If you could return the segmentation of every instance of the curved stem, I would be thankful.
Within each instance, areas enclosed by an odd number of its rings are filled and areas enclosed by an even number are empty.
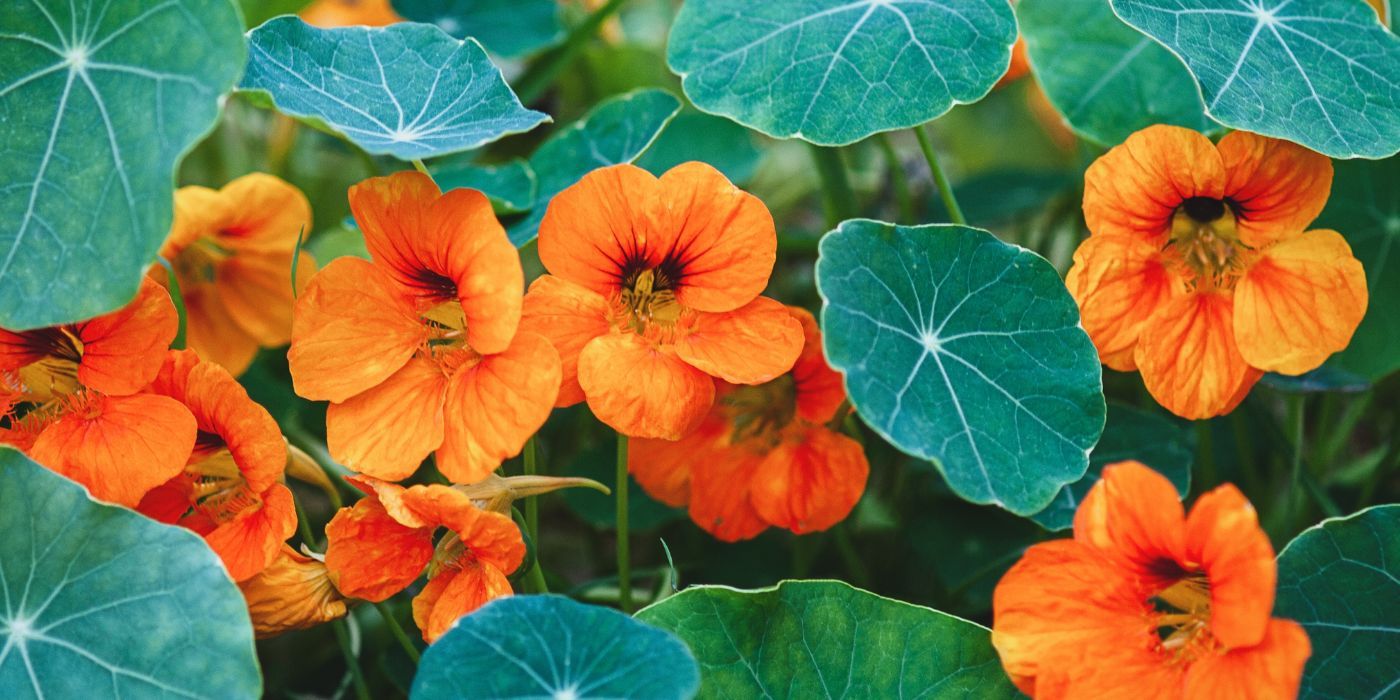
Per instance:
[[[875,136],[875,141],[887,162],[891,185],[894,191],[897,209],[901,222],[913,223],[915,216],[915,209],[906,174],[898,155],[887,133],[880,133]]]
[[[536,100],[584,47],[587,42],[610,16],[616,13],[627,0],[609,0],[606,4],[594,11],[572,30],[561,45],[545,53],[524,72],[514,86],[521,102],[528,105]]]
[[[358,660],[352,648],[348,626],[344,618],[333,620],[332,625],[350,673],[358,700],[370,700],[371,696]]]
[[[628,468],[628,437],[620,432],[617,434],[616,493],[617,560],[620,594],[620,608],[630,615],[633,610],[630,569],[629,514],[628,499],[629,483]]]
[[[375,602],[374,606],[384,620],[386,625],[409,657],[416,665],[420,660],[420,653],[392,613],[383,602]]]
[[[809,144],[822,186],[827,227],[833,229],[841,222],[854,216],[855,206],[855,197],[847,176],[843,159],[838,149]]]
[[[940,166],[935,152],[923,126],[917,126],[913,129],[924,156],[929,165],[940,195],[953,223],[960,225],[967,225],[966,220],[949,183]]]

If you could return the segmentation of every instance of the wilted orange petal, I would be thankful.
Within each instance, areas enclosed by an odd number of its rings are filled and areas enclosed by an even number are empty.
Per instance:
[[[657,250],[653,240],[655,228],[648,215],[648,205],[658,197],[659,185],[657,178],[641,168],[623,164],[597,169],[587,174],[577,183],[553,197],[541,222],[538,240],[538,250],[541,262],[549,273],[609,298],[620,292],[625,264],[645,261],[653,265],[659,262],[666,249]]]
[[[1188,197],[1223,198],[1226,174],[1221,156],[1214,145],[1202,134],[1178,126],[1156,125],[1137,132],[1094,162],[1086,172],[1083,207],[1087,226],[1094,235],[1123,235],[1158,245],[1164,241],[1176,208]]]
[[[283,484],[274,484],[260,495],[261,505],[244,512],[228,522],[222,523],[204,536],[210,547],[220,558],[235,581],[243,581],[257,574],[273,562],[286,539],[292,535],[297,526],[297,516],[291,493]]]
[[[434,484],[412,486],[404,492],[404,502],[425,519],[453,530],[475,558],[511,574],[519,567],[526,553],[522,535],[519,529],[509,516],[481,509],[463,492],[445,485]]]
[[[722,541],[731,542],[752,538],[767,528],[768,524],[754,507],[750,499],[751,487],[764,456],[758,449],[762,446],[741,442],[717,449],[692,464],[689,514],[696,524]]]
[[[360,474],[350,474],[345,477],[346,481],[354,485],[366,494],[376,497],[389,515],[399,523],[410,528],[420,528],[435,527],[436,523],[426,520],[406,503],[404,497],[407,487],[391,482]]]
[[[413,602],[414,620],[419,627],[425,641],[431,644],[452,627],[459,618],[474,611],[494,599],[511,595],[513,591],[506,576],[494,567],[465,556],[461,562],[447,568],[430,580]]]
[[[150,383],[160,369],[165,353],[178,331],[179,317],[167,291],[149,278],[143,278],[136,299],[118,311],[75,325],[76,333],[83,344],[83,355],[79,364],[78,379],[85,386],[109,395],[123,395],[135,393]]]
[[[785,441],[763,459],[753,477],[750,499],[756,511],[770,524],[801,534],[825,530],[848,516],[864,492],[870,467],[860,444],[848,437],[819,426],[811,426]]]
[[[1167,270],[1162,261],[1159,248],[1138,237],[1115,235],[1094,235],[1083,241],[1074,254],[1074,260],[1066,279],[1066,285],[1080,308],[1082,323],[1095,345],[1104,364],[1117,371],[1135,370],[1134,352],[1145,322],[1158,308],[1185,292],[1184,284]]]
[[[1237,230],[1244,244],[1258,248],[1301,233],[1321,212],[1329,197],[1333,173],[1330,159],[1291,142],[1269,138],[1242,131],[1234,131],[1223,137],[1217,145],[1227,173],[1224,195],[1237,207]]]
[[[1207,418],[1224,413],[1251,375],[1252,370],[1237,348],[1233,328],[1233,300],[1225,293],[1203,292],[1180,296],[1158,309],[1144,326],[1134,357],[1148,390],[1161,405],[1180,417],[1191,419]]]
[[[1304,665],[1311,653],[1311,645],[1306,632],[1301,626],[1290,620],[1273,619],[1268,622],[1266,634],[1258,645],[1230,650],[1222,654],[1207,654],[1196,661],[1187,673],[1184,697],[1188,700],[1213,700],[1219,698],[1236,698],[1250,700],[1297,697]]]
[[[239,584],[248,607],[255,634],[259,638],[271,637],[291,630],[307,628],[345,616],[347,609],[345,600],[331,584],[325,565],[317,560],[303,555],[284,544],[271,564],[258,574]]]
[[[1185,514],[1175,487],[1164,477],[1139,462],[1127,461],[1105,466],[1102,478],[1090,490],[1077,509],[1074,520],[1074,539],[1100,550],[1145,582],[1145,586],[1158,591],[1176,582],[1179,572],[1174,565],[1162,570],[1162,562],[1185,562]]]
[[[714,380],[707,374],[681,360],[669,348],[659,347],[633,333],[623,332],[599,336],[585,346],[579,357],[579,380],[594,414],[607,425],[628,436],[678,439],[694,429],[709,410],[714,400]]]
[[[347,467],[379,479],[397,481],[412,475],[431,452],[443,444],[444,436],[444,401],[448,387],[448,379],[434,360],[414,357],[384,382],[341,403],[332,403],[327,410],[327,445],[332,456]]]
[[[584,346],[591,340],[610,331],[608,303],[602,296],[588,289],[551,275],[543,275],[533,282],[524,298],[523,313],[519,330],[538,334],[547,338],[557,351],[561,361],[561,385],[556,405],[561,407],[575,404],[584,400],[585,396],[578,382],[578,358]]]
[[[339,591],[346,596],[377,602],[386,599],[404,589],[420,575],[430,560],[433,552],[432,530],[428,528],[408,528],[397,522],[374,497],[365,497],[351,507],[341,508],[326,527],[327,545],[325,560],[331,579]]]
[[[1216,488],[1198,498],[1187,519],[1185,553],[1189,561],[1198,562],[1208,576],[1211,599],[1211,630],[1214,636],[1229,648],[1258,644],[1264,635],[1273,606],[1277,572],[1272,545],[1260,526],[1254,508],[1235,486],[1227,484]]]
[[[788,307],[789,313],[802,324],[804,342],[803,347],[791,371],[795,385],[798,417],[814,423],[823,423],[831,421],[846,398],[842,376],[828,365],[824,356],[821,335],[816,320],[810,312],[798,307]]]
[[[181,287],[181,292],[186,308],[186,346],[208,360],[219,364],[235,375],[241,374],[251,364],[259,347],[258,341],[240,326],[229,313],[212,285],[202,284]]]
[[[717,447],[722,443],[727,444],[730,427],[727,418],[717,410],[712,410],[695,430],[678,440],[638,438],[629,441],[628,470],[642,488],[653,498],[673,507],[683,507],[690,501],[690,481],[693,467],[717,458],[723,458],[725,451]]]
[[[803,332],[800,322],[792,316],[784,305],[766,297],[758,297],[738,309],[721,313],[700,313],[690,331],[675,340],[675,353],[685,362],[711,375],[735,384],[758,384],[772,380],[790,371],[803,347]]]

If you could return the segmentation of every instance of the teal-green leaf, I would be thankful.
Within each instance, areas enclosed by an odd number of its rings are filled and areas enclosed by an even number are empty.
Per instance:
[[[472,149],[507,135],[524,132],[549,119],[548,115],[524,108],[476,40],[457,40],[433,26],[405,22],[383,27],[315,28],[289,15],[268,22],[249,33],[249,65],[240,88],[269,96],[279,110],[341,135],[371,154],[393,156],[404,160],[423,159]]]
[[[688,644],[701,666],[701,698],[944,698],[1015,698],[1017,693],[1003,672],[986,627],[940,612],[878,596],[837,581],[784,581],[775,587],[750,592],[715,586],[694,586],[637,613],[638,619],[673,632]]]
[[[1048,508],[1032,516],[1032,520],[1051,531],[1064,530],[1072,526],[1075,511],[1092,486],[1097,483],[1106,465],[1132,459],[1149,466],[1169,479],[1184,499],[1188,491],[1195,448],[1193,435],[1185,426],[1158,413],[1152,413],[1121,404],[1109,404],[1103,437],[1090,453],[1089,468],[1082,479],[1062,488]]]
[[[558,0],[392,0],[393,9],[409,21],[433,24],[456,38],[474,38],[492,53],[507,57],[525,56],[557,43],[563,38],[563,29],[559,15],[561,4]]]
[[[507,227],[511,241],[518,247],[534,240],[550,200],[594,169],[624,163],[632,163],[646,151],[680,110],[680,100],[664,90],[647,87],[602,101],[583,118],[552,134],[528,160],[538,179],[538,197],[529,215]]]
[[[757,169],[762,155],[753,142],[752,132],[730,120],[691,111],[678,114],[636,164],[658,176],[673,167],[689,161],[702,161],[713,166],[736,185],[742,185],[752,177]]]
[[[92,501],[83,487],[38,465],[12,449],[0,448],[0,623],[0,698],[251,698],[260,696],[261,680],[246,604],[218,558],[196,534],[184,529],[161,524],[129,510]]]
[[[169,231],[173,208],[174,170],[180,159],[216,122],[221,97],[237,82],[245,57],[241,22],[230,0],[31,0],[5,3],[0,16],[0,136],[5,166],[0,169],[0,328],[27,329],[90,318],[123,305],[135,295],[140,278]]]
[[[1118,17],[1157,40],[1181,58],[1199,83],[1208,115],[1226,126],[1293,141],[1335,158],[1381,158],[1400,152],[1400,38],[1386,30],[1369,4],[1355,0],[1110,0]]]
[[[1077,307],[1052,265],[1032,252],[1000,241],[986,231],[951,224],[909,227],[868,220],[851,220],[822,238],[816,270],[818,290],[824,301],[822,313],[824,347],[830,365],[844,374],[848,397],[867,424],[902,451],[935,462],[956,494],[975,503],[994,503],[1023,516],[1044,510],[1063,485],[1080,480],[1088,465],[1088,454],[1102,432],[1106,412],[1098,355],[1080,323]]]
[[[433,178],[444,192],[458,188],[468,188],[480,191],[490,199],[496,212],[500,214],[520,213],[530,210],[535,201],[537,188],[537,176],[525,160],[517,158],[500,164],[490,165],[478,165],[468,161],[445,163],[439,160],[429,168]]]
[[[875,133],[915,126],[939,117],[956,104],[972,103],[984,97],[1009,66],[1010,49],[1017,37],[1015,19],[1006,0],[789,0],[782,2],[753,2],[749,0],[688,0],[678,14],[669,38],[668,65],[682,78],[685,95],[701,110],[725,116],[779,139],[793,137],[822,145],[847,145]]]
[[[446,700],[460,698],[491,698],[502,700],[553,698],[632,700],[686,700],[693,697],[700,682],[696,663],[683,643],[667,632],[637,621],[615,610],[579,603],[558,595],[527,595],[498,599],[462,619],[424,653],[410,695],[413,700]]]
[[[1105,0],[1021,0],[1015,9],[1035,77],[1053,106],[1077,134],[1108,147],[1123,142],[1131,133],[1156,123],[1173,124],[1204,132],[1214,124],[1205,115],[1202,100],[1193,79],[1181,61],[1160,45],[1117,19]]]
[[[1400,609],[1400,521],[1400,505],[1375,506],[1345,518],[1328,520],[1299,534],[1278,556],[1278,585],[1274,616],[1298,621],[1307,631],[1313,651],[1305,667],[1300,697],[1323,698],[1389,698],[1400,685]]]

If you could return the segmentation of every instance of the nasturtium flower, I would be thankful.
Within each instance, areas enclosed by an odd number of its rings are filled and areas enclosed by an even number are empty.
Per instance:
[[[1274,553],[1251,505],[1233,485],[1221,486],[1199,497],[1187,516],[1169,480],[1137,462],[1109,465],[1076,512],[1073,538],[1033,545],[1003,577],[994,591],[993,643],[1009,676],[1023,691],[1037,699],[1075,697],[1210,698],[1288,698],[1296,696],[1304,663],[1312,651],[1305,630],[1295,622],[1272,618],[1276,576]]]
[[[183,403],[195,417],[199,434],[182,472],[146,495],[136,509],[155,519],[185,527],[203,536],[236,581],[246,580],[274,562],[284,542],[296,529],[297,518],[291,492],[281,481],[287,461],[287,447],[276,422],[221,365],[202,360],[192,350],[172,351],[149,390]]]
[[[324,562],[313,556],[303,555],[284,543],[274,560],[263,570],[238,584],[247,604],[256,638],[265,638],[281,634],[288,631],[308,628],[343,617],[348,613],[346,599],[333,586]]]
[[[278,347],[290,342],[294,293],[292,275],[294,257],[298,290],[315,272],[315,261],[307,251],[297,252],[298,238],[310,230],[311,208],[305,196],[295,186],[268,174],[254,173],[233,180],[219,190],[196,186],[183,187],[176,192],[174,222],[159,255],[171,263],[185,304],[187,346],[206,359],[217,362],[236,375],[247,369],[259,347]],[[154,267],[151,275],[162,284],[167,278],[164,268]]]
[[[386,26],[403,20],[393,9],[390,0],[316,0],[300,11],[299,16],[308,24],[324,28],[331,28],[349,26]]]
[[[629,452],[629,470],[651,496],[674,507],[688,506],[691,517],[701,527],[726,542],[753,537],[771,525],[802,534],[825,530],[846,517],[863,493],[869,469],[861,444],[827,426],[841,417],[845,396],[840,375],[826,364],[815,318],[803,309],[788,309],[801,324],[805,337],[804,347],[791,371],[771,381],[754,386],[718,385],[715,405],[697,430],[677,441],[634,439]]]
[[[435,450],[438,469],[453,482],[469,483],[486,477],[505,459],[518,453],[551,413],[560,382],[559,355],[543,336],[522,330],[518,332],[524,284],[521,263],[484,194],[463,188],[442,194],[430,178],[415,171],[360,182],[349,190],[350,204],[373,261],[346,257],[331,262],[312,279],[296,303],[289,362],[296,392],[307,399],[328,400],[327,439],[331,455],[350,468],[379,479],[399,480],[409,476]]]
[[[540,227],[538,250],[548,274],[533,282],[526,297],[522,327],[549,337],[562,358],[564,375],[558,405],[566,406],[585,400],[599,420],[632,437],[677,439],[694,430],[714,402],[714,377],[735,384],[761,384],[788,372],[802,347],[802,327],[779,302],[759,295],[767,284],[776,258],[776,235],[771,215],[761,201],[735,187],[715,169],[701,162],[680,164],[658,178],[633,165],[618,165],[595,170],[551,200]]]
[[[0,442],[17,447],[43,465],[84,485],[95,498],[134,507],[146,492],[178,474],[184,466],[196,436],[196,423],[188,408],[168,397],[144,392],[160,370],[168,348],[178,330],[178,316],[167,292],[151,280],[143,280],[135,299],[120,310],[83,322],[20,332],[0,329],[0,402],[7,409],[0,417]]]
[[[1364,271],[1340,233],[1306,228],[1325,206],[1333,171],[1329,159],[1294,144],[1243,132],[1228,133],[1217,145],[1195,131],[1161,124],[1138,132],[1097,160],[1085,174],[1084,212],[1091,235],[1077,249],[1066,283],[1080,307],[1084,325],[1106,365],[1119,371],[1139,370],[1149,391],[1163,407],[1187,419],[1207,418],[1232,411],[1265,371],[1296,375],[1316,368],[1331,354],[1345,348],[1365,312],[1368,298]]]

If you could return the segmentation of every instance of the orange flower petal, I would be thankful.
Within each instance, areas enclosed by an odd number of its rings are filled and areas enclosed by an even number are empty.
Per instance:
[[[1188,561],[1198,562],[1207,574],[1211,597],[1211,630],[1215,637],[1229,648],[1258,644],[1265,633],[1273,607],[1277,572],[1272,545],[1260,526],[1254,508],[1236,487],[1226,484],[1198,497],[1186,521],[1185,555]]]
[[[349,468],[379,479],[397,481],[412,475],[427,456],[443,444],[445,423],[443,407],[448,388],[448,379],[434,360],[414,358],[383,382],[340,403],[332,403],[327,410],[327,445],[332,457]]]
[[[1329,197],[1333,173],[1330,159],[1291,142],[1269,138],[1242,131],[1234,131],[1223,137],[1217,146],[1228,174],[1223,193],[1238,207],[1237,230],[1244,244],[1258,248],[1303,232],[1321,212]]]
[[[425,341],[426,332],[412,305],[396,288],[388,276],[367,260],[343,256],[333,261],[314,276],[295,306],[292,341],[288,357],[295,390],[302,397],[314,400],[343,401],[380,383],[399,370]]]
[[[1137,132],[1094,162],[1086,172],[1083,208],[1087,225],[1093,235],[1121,235],[1158,245],[1164,242],[1175,210],[1185,199],[1198,196],[1220,199],[1225,195],[1226,171],[1220,153],[1206,137],[1192,130],[1176,126],[1156,125]]]
[[[409,528],[397,522],[374,497],[365,497],[351,507],[341,508],[326,526],[327,546],[324,559],[332,581],[340,592],[346,596],[376,602],[384,600],[404,589],[420,575],[433,556],[432,530],[428,528]]]
[[[292,261],[291,253],[258,254],[249,252],[237,255],[220,265],[214,284],[217,296],[230,318],[248,335],[256,339],[261,346],[272,347],[286,344],[291,340],[292,319],[295,300],[290,272]],[[297,288],[302,290],[316,272],[315,262],[309,253],[302,252],[297,268]]]
[[[166,290],[148,278],[143,278],[135,299],[120,310],[74,326],[76,334],[83,343],[83,352],[78,371],[78,379],[83,385],[109,395],[123,395],[135,393],[149,384],[161,367],[166,352],[178,331],[178,314]]]
[[[1074,261],[1066,278],[1066,285],[1080,308],[1082,323],[1095,345],[1104,364],[1115,370],[1128,371],[1135,369],[1134,352],[1146,321],[1159,308],[1185,292],[1185,286],[1163,265],[1159,247],[1140,238],[1117,235],[1094,235],[1083,241],[1074,254]]]
[[[1193,293],[1177,297],[1154,313],[1142,330],[1135,357],[1146,387],[1159,404],[1182,418],[1201,419],[1223,414],[1237,398],[1243,385],[1257,377],[1236,346],[1233,328],[1233,299],[1224,293]]]
[[[653,498],[673,507],[683,507],[689,502],[691,473],[694,465],[702,465],[713,459],[725,459],[728,452],[719,445],[727,444],[730,427],[724,415],[719,410],[712,410],[695,430],[678,440],[639,438],[630,440],[628,455],[628,470],[642,488]]]
[[[751,502],[751,488],[765,455],[756,450],[754,445],[741,442],[720,448],[709,454],[700,455],[703,459],[692,462],[689,514],[697,525],[722,541],[731,542],[749,539],[760,533],[769,526]]]
[[[204,358],[225,367],[231,374],[238,375],[245,371],[253,360],[259,347],[258,341],[245,330],[229,313],[212,285],[203,284],[180,288],[186,308],[186,346]]]
[[[1184,511],[1175,488],[1165,477],[1138,462],[1126,461],[1105,466],[1101,480],[1092,487],[1078,508],[1074,520],[1074,540],[1099,549],[1144,581],[1146,587],[1155,591],[1169,586],[1179,578],[1178,563],[1184,561],[1186,524]]]
[[[404,497],[407,487],[391,482],[360,474],[350,474],[345,477],[346,481],[354,485],[366,494],[376,497],[389,515],[400,524],[410,528],[422,528],[435,527],[436,523],[426,520],[405,502]]]
[[[414,620],[419,627],[425,641],[431,644],[452,627],[459,618],[474,611],[494,599],[511,595],[513,591],[506,576],[494,567],[467,557],[453,567],[449,567],[430,580],[419,595],[413,599]]]
[[[654,221],[648,215],[649,204],[659,197],[660,182],[648,172],[635,166],[624,164],[596,169],[551,199],[540,226],[538,244],[540,260],[549,273],[611,299],[619,292],[626,265],[640,260],[655,265],[667,250],[657,245]]]
[[[804,309],[797,307],[788,307],[788,312],[802,324],[804,340],[802,349],[791,371],[796,391],[797,415],[803,419],[815,423],[825,423],[836,417],[836,412],[846,399],[842,376],[828,365],[824,356],[821,334],[814,316]]]
[[[1295,376],[1320,366],[1328,356],[1347,347],[1369,304],[1365,271],[1340,233],[1328,230],[1315,230],[1266,248],[1236,285],[1233,331],[1241,354],[1250,366]]]
[[[770,524],[801,534],[825,530],[844,519],[856,505],[864,491],[869,471],[869,465],[860,444],[848,437],[819,426],[813,426],[786,440],[763,459],[753,478],[750,499],[756,511]]]
[[[463,492],[445,485],[434,484],[412,486],[404,492],[404,502],[427,521],[442,525],[455,532],[474,557],[507,573],[512,573],[520,566],[526,552],[521,532],[509,516],[480,508]]]
[[[390,0],[316,0],[301,11],[300,17],[310,25],[326,28],[361,25],[374,26],[384,26],[403,20],[393,11]]]
[[[585,396],[578,382],[578,358],[584,346],[592,339],[611,331],[608,303],[602,296],[586,288],[551,275],[543,275],[533,282],[524,298],[523,312],[519,331],[539,334],[547,338],[557,351],[561,361],[561,385],[556,405],[561,407],[575,404],[584,400]]]
[[[714,401],[714,380],[708,375],[683,361],[669,348],[659,347],[631,332],[620,332],[601,336],[589,342],[579,356],[579,382],[587,397],[589,406],[601,421],[625,435],[677,440],[693,430],[708,412]]]
[[[45,428],[32,447],[30,456],[45,466],[86,486],[95,498],[134,508],[146,493],[179,474],[190,455],[196,438],[196,422],[189,410],[172,398],[150,394],[138,394],[124,397],[94,396],[83,406],[66,414]]]
[[[736,310],[720,313],[699,313],[689,331],[674,342],[675,354],[691,366],[733,384],[758,384],[772,380],[790,371],[803,347],[803,332],[800,322],[792,316],[784,305],[766,297],[758,297]]]
[[[284,288],[289,286],[290,258],[299,237],[311,234],[312,212],[308,199],[297,187],[277,177],[264,173],[251,173],[230,181],[218,193],[228,204],[226,217],[205,234],[215,238],[220,246],[236,250],[235,259],[243,257],[246,252],[257,252],[279,256],[289,263],[281,269]]]
[[[473,483],[491,474],[504,460],[520,453],[526,441],[541,428],[553,409],[560,385],[560,363],[553,347],[545,337],[522,331],[504,352],[485,356],[473,366],[461,368],[452,376],[446,399],[446,435],[438,455],[438,468],[449,480],[459,483]]]
[[[205,538],[211,548],[221,559],[234,581],[243,581],[261,572],[275,560],[286,539],[291,537],[297,526],[297,516],[291,493],[283,484],[274,484],[260,495],[261,504],[214,528]]]
[[[160,256],[173,263],[179,254],[199,239],[215,235],[224,224],[232,218],[234,203],[216,190],[200,186],[186,186],[178,189],[175,194],[172,227],[159,252]],[[155,273],[164,277],[164,270]],[[182,288],[185,281],[182,277]]]
[[[1195,662],[1187,672],[1184,696],[1187,700],[1207,700],[1219,698],[1264,699],[1297,697],[1304,666],[1311,653],[1311,645],[1305,630],[1294,621],[1274,619],[1269,621],[1266,634],[1258,645],[1231,650],[1223,654],[1207,654]]]
[[[348,611],[344,599],[331,583],[324,563],[301,554],[284,543],[273,562],[258,574],[238,584],[248,606],[256,638],[260,639],[278,635],[288,631],[307,628],[345,616]]]

